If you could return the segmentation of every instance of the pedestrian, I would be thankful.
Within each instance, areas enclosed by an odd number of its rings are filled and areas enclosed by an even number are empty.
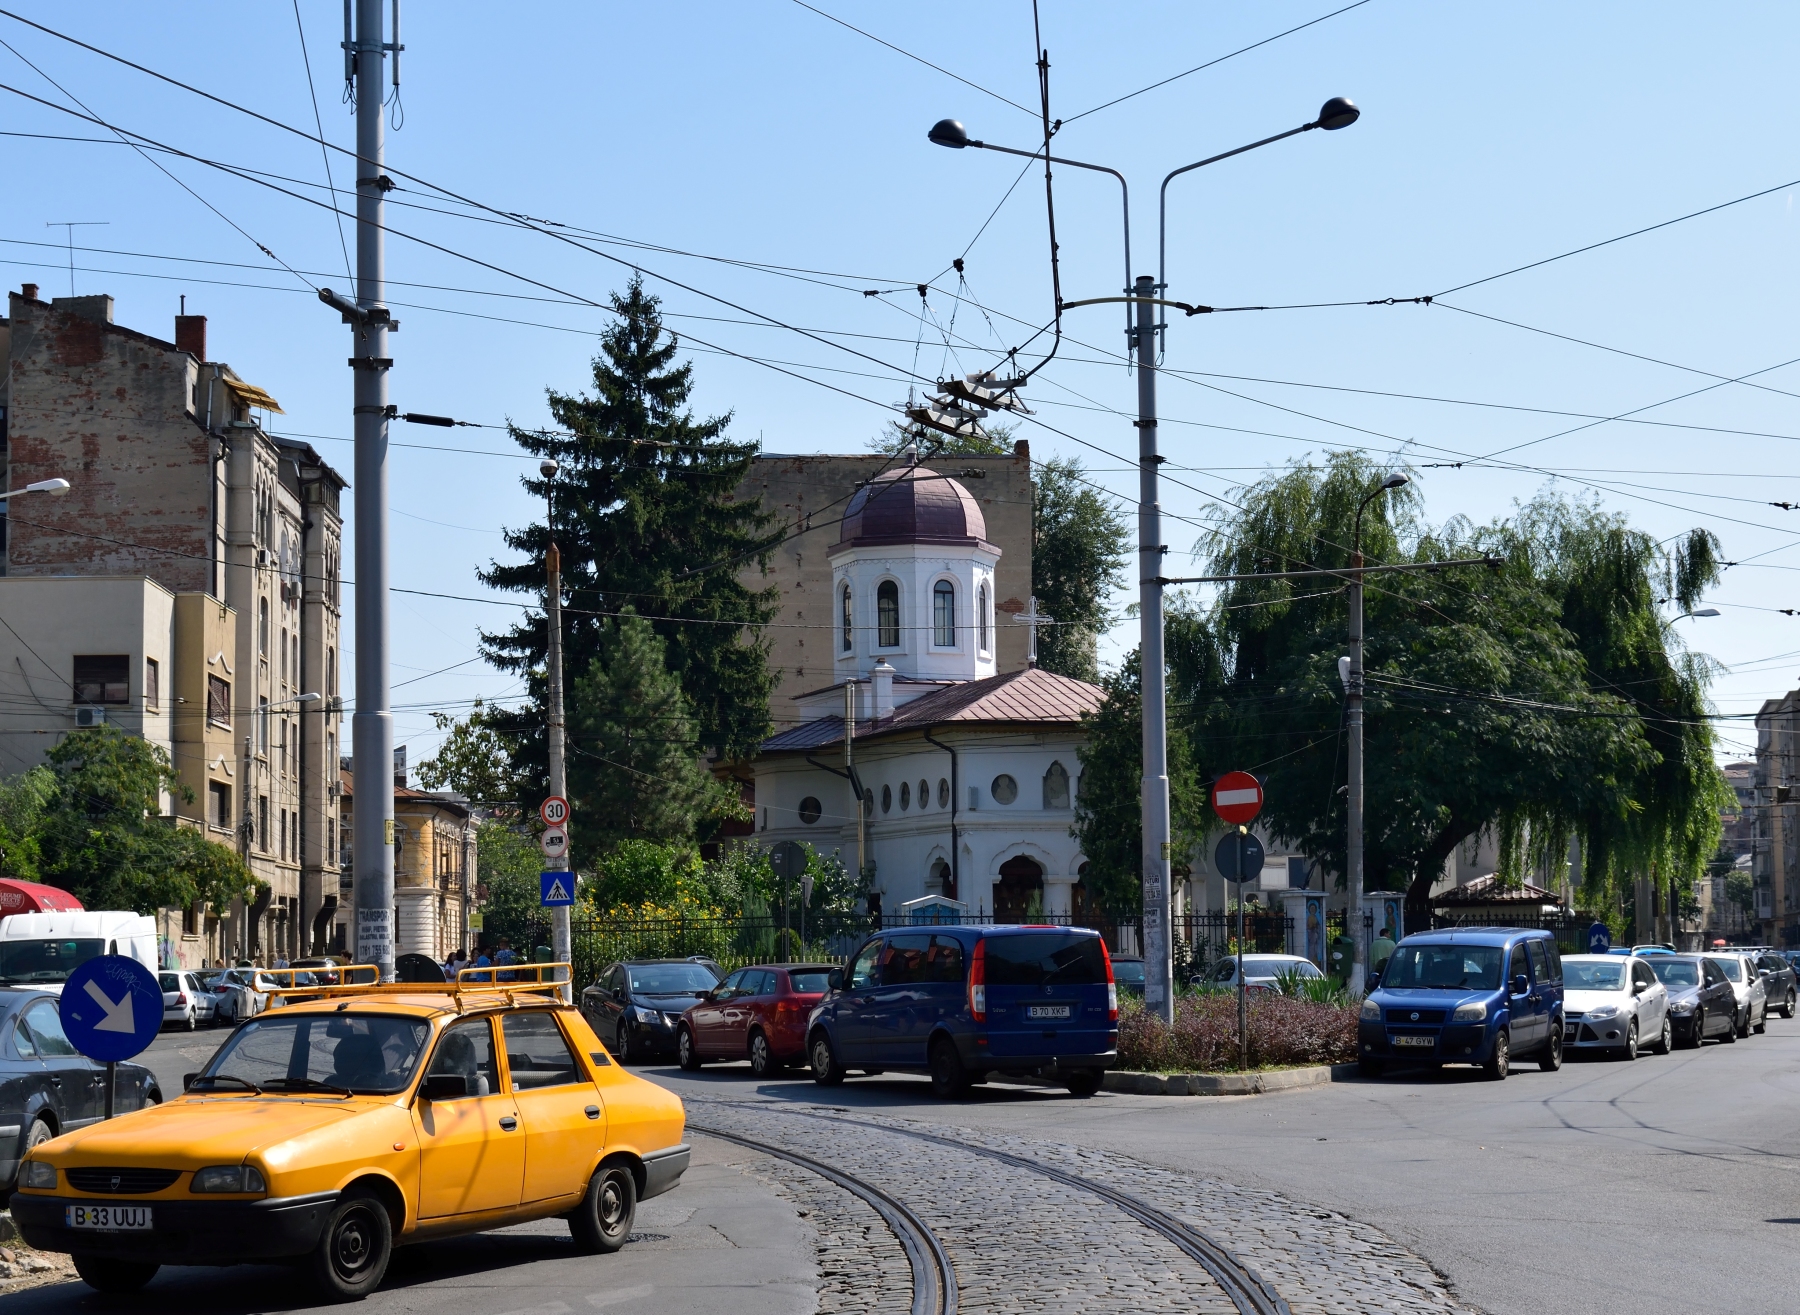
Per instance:
[[[501,936],[498,940],[498,947],[493,957],[493,965],[500,966],[516,964],[519,956],[511,949],[509,937]],[[517,973],[503,972],[498,975],[498,981],[514,981],[517,977]]]
[[[1378,976],[1383,972],[1396,947],[1396,943],[1391,934],[1392,927],[1384,924],[1380,934],[1372,942],[1370,948],[1370,966],[1372,973]]]

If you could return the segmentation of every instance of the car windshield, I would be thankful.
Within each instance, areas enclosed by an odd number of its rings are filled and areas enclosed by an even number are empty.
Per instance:
[[[1626,962],[1591,962],[1563,959],[1565,989],[1573,990],[1614,991],[1624,989]]]
[[[789,979],[793,990],[798,993],[825,993],[829,988],[829,969],[789,971]]]
[[[983,939],[986,981],[991,986],[1091,985],[1106,983],[1105,958],[1102,940],[1097,936],[1052,932],[988,936]]]
[[[1741,982],[1743,978],[1743,969],[1741,960],[1734,958],[1715,958],[1711,961],[1721,970],[1728,979],[1734,982]]]
[[[105,953],[105,942],[101,938],[88,939],[47,939],[12,941],[0,941],[0,982],[63,982],[78,965]]]
[[[194,1081],[194,1089],[328,1090],[349,1093],[391,1094],[407,1087],[429,1037],[430,1026],[422,1019],[380,1015],[333,1014],[259,1016],[241,1027]]]
[[[1700,983],[1700,969],[1698,964],[1692,961],[1663,959],[1650,962],[1651,968],[1659,980],[1667,986],[1686,987],[1697,987]],[[1565,960],[1565,969],[1569,966]]]
[[[1142,984],[1146,981],[1145,964],[1140,960],[1131,960],[1113,960],[1115,982]]]
[[[1410,945],[1403,943],[1390,957],[1382,978],[1382,989],[1406,988],[1492,990],[1499,988],[1503,956],[1503,948],[1496,946],[1445,944],[1424,944]]]
[[[630,990],[634,993],[650,995],[669,994],[701,994],[711,990],[719,980],[704,964],[677,963],[628,966]]]

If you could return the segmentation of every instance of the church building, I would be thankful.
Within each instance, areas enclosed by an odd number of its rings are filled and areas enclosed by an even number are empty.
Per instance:
[[[999,671],[1000,625],[1027,625],[1034,655],[1037,608],[1015,616],[996,608],[996,575],[1003,552],[989,540],[982,509],[961,482],[917,464],[913,454],[906,465],[873,479],[852,498],[827,555],[831,572],[833,683],[795,695],[801,723],[765,741],[754,765],[757,839],[763,846],[794,840],[868,871],[874,904],[890,915],[912,900],[935,894],[1006,921],[1079,915],[1082,857],[1072,829],[1080,782],[1081,718],[1099,708],[1101,688],[1036,668]]]

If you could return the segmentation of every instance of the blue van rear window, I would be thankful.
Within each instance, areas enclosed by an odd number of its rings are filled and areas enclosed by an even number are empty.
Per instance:
[[[1088,985],[1105,983],[1107,975],[1101,938],[1091,935],[1077,936],[1066,933],[1049,932],[985,937],[986,982],[992,986]]]

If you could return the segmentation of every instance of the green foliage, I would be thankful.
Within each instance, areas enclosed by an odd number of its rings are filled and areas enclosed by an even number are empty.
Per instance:
[[[517,945],[530,944],[533,928],[544,922],[544,912],[539,904],[542,857],[533,835],[525,828],[517,814],[483,823],[477,831],[478,881],[487,888],[487,897],[483,904],[484,936],[490,941],[505,934]]]
[[[145,913],[202,900],[218,905],[250,895],[257,883],[238,853],[160,814],[162,794],[191,798],[161,748],[109,725],[71,734],[47,753],[49,782],[35,772],[8,783],[4,808],[8,825],[23,821],[28,828],[7,847],[25,854],[35,844],[37,869],[43,879],[75,894],[87,908],[129,910]]]
[[[1753,878],[1749,872],[1734,869],[1727,875],[1725,889],[1727,902],[1741,911],[1746,918],[1755,918],[1755,896]]]
[[[0,782],[0,876],[24,881],[39,881],[41,854],[39,827],[54,798],[56,777],[49,768],[40,766],[12,779]]]
[[[585,674],[607,646],[607,618],[631,605],[640,609],[666,645],[664,662],[688,698],[702,747],[733,758],[749,754],[770,729],[768,698],[774,682],[757,628],[775,615],[777,590],[749,588],[739,578],[745,567],[767,568],[781,528],[754,501],[738,502],[734,494],[756,453],[755,445],[727,440],[728,415],[697,420],[686,407],[693,385],[691,364],[674,365],[679,340],[664,330],[658,303],[637,278],[611,301],[617,320],[602,336],[592,395],[547,394],[555,426],[573,436],[513,429],[513,436],[527,451],[557,460],[555,530],[568,608],[564,615],[566,671]],[[545,621],[540,615],[504,633],[483,635],[486,654],[497,666],[526,674],[533,708],[494,722],[507,737],[515,771],[529,778],[539,796],[545,787],[544,704]],[[534,525],[505,536],[524,562],[492,565],[480,575],[489,586],[542,597],[547,527]],[[541,503],[549,489],[543,480],[527,478],[524,485]],[[570,701],[571,721],[580,715],[579,701]]]
[[[434,756],[419,763],[415,770],[424,790],[452,790],[476,804],[493,805],[513,803],[531,792],[531,783],[515,765],[516,742],[507,729],[510,718],[503,710],[488,708],[478,698],[468,718],[458,720],[440,711],[432,714],[437,729],[448,733]]]
[[[1327,1004],[1346,1008],[1351,1005],[1351,999],[1345,986],[1330,977],[1315,977],[1303,976],[1296,972],[1281,972],[1276,975],[1275,982],[1282,994],[1291,998],[1318,1004]]]
[[[950,435],[909,423],[890,421],[868,444],[872,451],[896,455],[910,445],[917,445],[923,462],[946,456],[1002,456],[1012,453],[1015,427],[1003,424],[987,424],[985,434]]]
[[[740,809],[733,786],[715,779],[701,758],[695,723],[679,682],[664,666],[665,643],[647,622],[629,610],[599,627],[597,652],[572,686],[568,722],[568,785],[581,843],[598,845],[603,851],[625,840],[681,840]]]
[[[1098,682],[1097,640],[1108,624],[1108,598],[1122,584],[1131,536],[1123,515],[1110,500],[1086,482],[1082,465],[1074,459],[1056,458],[1039,464],[1034,474],[1032,592],[1056,623],[1039,631],[1039,665],[1046,670],[1089,682]]]

